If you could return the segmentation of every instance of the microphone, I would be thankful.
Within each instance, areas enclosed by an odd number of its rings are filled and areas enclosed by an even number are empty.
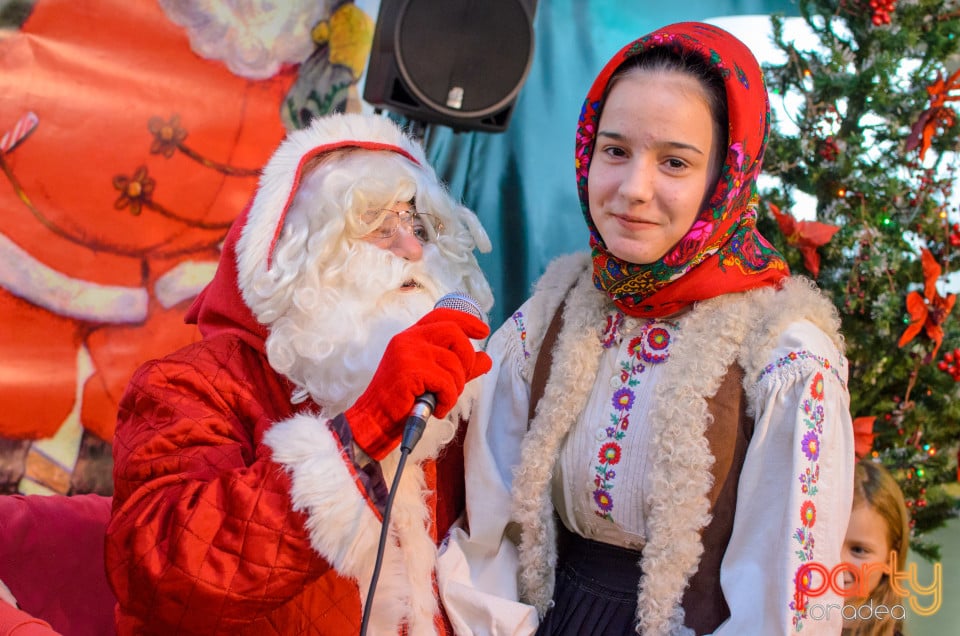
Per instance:
[[[401,442],[401,451],[411,452],[422,436],[427,420],[431,415],[436,405],[436,396],[430,392],[426,392],[417,397],[408,417]],[[462,291],[454,291],[443,296],[436,302],[434,309],[445,308],[460,311],[476,317],[485,322],[485,316],[477,300]]]

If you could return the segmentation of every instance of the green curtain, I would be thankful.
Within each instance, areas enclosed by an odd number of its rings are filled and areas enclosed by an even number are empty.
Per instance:
[[[798,15],[792,0],[689,0],[683,3],[645,2],[638,0],[539,0],[534,24],[535,48],[530,72],[520,92],[508,129],[502,133],[466,132],[456,133],[444,126],[427,126],[424,139],[429,157],[456,196],[477,213],[492,238],[493,252],[480,256],[480,262],[493,287],[496,300],[489,322],[495,328],[528,297],[531,287],[554,256],[587,249],[587,233],[576,195],[574,175],[574,139],[576,123],[588,86],[607,59],[628,42],[660,26],[674,22],[737,15],[780,13]]]

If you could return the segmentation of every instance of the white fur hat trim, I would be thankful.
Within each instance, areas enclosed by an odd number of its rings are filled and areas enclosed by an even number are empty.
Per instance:
[[[421,145],[403,131],[391,120],[382,116],[359,114],[336,114],[314,119],[309,127],[289,133],[265,166],[237,246],[238,283],[241,289],[248,289],[255,273],[262,268],[269,268],[274,248],[282,230],[285,217],[301,180],[303,168],[309,160],[325,153],[340,149],[351,148],[393,152],[405,157],[418,166],[432,172],[428,165]]]

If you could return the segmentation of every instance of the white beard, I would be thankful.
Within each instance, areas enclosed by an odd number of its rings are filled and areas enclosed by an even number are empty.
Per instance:
[[[323,417],[333,417],[352,405],[369,384],[392,337],[412,325],[432,309],[440,296],[455,290],[456,283],[434,275],[456,268],[444,267],[443,258],[432,246],[425,246],[423,261],[408,262],[385,250],[360,242],[342,265],[316,278],[301,276],[291,309],[272,325],[267,342],[267,351],[271,364],[298,386],[293,401],[301,401],[309,395],[321,408]],[[404,283],[412,280],[419,284],[417,288],[404,288]]]

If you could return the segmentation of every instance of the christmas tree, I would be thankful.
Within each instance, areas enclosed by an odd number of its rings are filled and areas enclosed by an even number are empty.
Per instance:
[[[957,461],[960,420],[960,311],[951,312],[960,278],[949,276],[960,267],[960,212],[954,190],[960,159],[960,120],[954,107],[960,100],[960,8],[959,0],[798,0],[799,12],[819,44],[804,48],[785,36],[783,17],[772,16],[774,42],[785,56],[783,63],[766,65],[767,80],[776,114],[764,165],[773,185],[761,189],[760,227],[786,256],[793,272],[812,277],[839,308],[850,367],[849,387],[859,453],[882,462],[898,478],[912,516],[912,549],[931,560],[939,558],[938,546],[924,540],[923,533],[941,526],[958,512]]]

